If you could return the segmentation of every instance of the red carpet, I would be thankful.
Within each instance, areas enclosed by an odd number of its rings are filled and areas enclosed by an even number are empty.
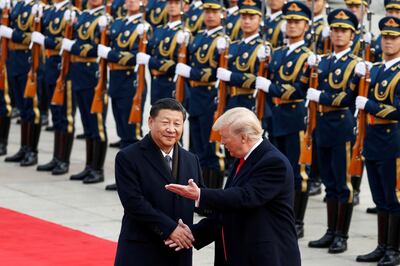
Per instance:
[[[65,266],[88,266],[92,265],[101,266],[106,265],[108,266],[113,265],[116,248],[116,243],[103,239],[75,230],[3,208],[0,208],[0,265],[5,266]]]

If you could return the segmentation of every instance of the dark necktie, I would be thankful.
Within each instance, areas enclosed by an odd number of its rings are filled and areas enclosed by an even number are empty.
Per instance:
[[[172,169],[172,159],[170,155],[166,155],[164,158],[164,159],[168,166],[171,171]]]

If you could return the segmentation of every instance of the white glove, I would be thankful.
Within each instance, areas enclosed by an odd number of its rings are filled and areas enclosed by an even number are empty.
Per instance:
[[[286,33],[286,28],[287,24],[286,20],[282,23],[280,31],[284,34]]]
[[[136,64],[139,65],[146,65],[148,64],[151,57],[151,56],[145,53],[139,52],[138,54],[137,52],[136,59]]]
[[[315,55],[313,52],[308,58],[307,62],[308,66],[312,67],[317,65],[319,61],[320,62],[321,60],[321,56],[319,55]]]
[[[262,90],[263,91],[267,93],[269,92],[269,88],[271,84],[271,82],[270,80],[260,76],[256,78],[256,86],[255,84],[256,89]]]
[[[224,68],[219,67],[217,70],[217,78],[223,81],[229,82],[231,78],[232,72]]]
[[[321,93],[322,92],[313,88],[309,88],[307,91],[306,99],[311,101],[318,102],[319,102],[320,97]]]
[[[257,53],[257,56],[259,60],[264,60],[268,57],[270,56],[271,52],[271,50],[269,46],[266,46],[264,45],[260,47]]]
[[[11,39],[13,31],[13,29],[9,27],[2,25],[0,27],[0,36],[3,37],[8,38],[6,39]]]
[[[33,16],[41,18],[43,14],[43,6],[39,4],[34,4],[32,7],[31,12]]]
[[[361,96],[357,96],[356,98],[355,105],[356,103],[356,108],[362,110],[364,110],[366,105],[368,101],[368,98]]]
[[[366,34],[365,32],[364,38],[364,42],[367,44],[371,44],[372,40],[372,34],[371,32],[367,32]]]
[[[104,29],[109,24],[110,20],[108,16],[104,15],[103,15],[99,17],[98,24],[100,28]]]
[[[322,37],[325,39],[329,37],[330,35],[330,28],[331,27],[327,26],[322,30]]]
[[[355,68],[355,74],[357,74],[359,76],[365,76],[366,74],[367,67],[370,70],[372,66],[372,64],[373,63],[365,61],[367,62],[361,62],[357,63],[356,67]]]
[[[97,48],[97,51],[98,57],[106,59],[108,58],[108,54],[111,50],[111,48],[107,46],[100,44],[99,44]]]
[[[36,43],[42,46],[43,46],[45,41],[45,37],[42,33],[35,31],[33,31],[31,37],[31,41],[32,43]]]
[[[148,31],[149,29],[149,24],[145,24],[141,23],[137,25],[136,29],[135,29],[138,34],[139,35],[143,35],[143,33]]]
[[[216,45],[218,50],[220,53],[224,51],[225,50],[227,46],[227,42],[226,38],[222,37],[220,37],[219,39],[218,37],[217,43]]]
[[[4,9],[6,7],[10,7],[11,5],[10,4],[10,0],[1,0],[0,3],[0,9]]]
[[[75,42],[75,40],[71,40],[66,38],[63,38],[61,47],[60,52],[61,55],[62,53],[62,51],[66,50],[66,51],[70,52],[73,45]]]
[[[183,63],[178,63],[175,70],[175,74],[182,76],[186,78],[189,78],[190,76],[191,67]]]
[[[74,21],[76,17],[76,12],[74,11],[70,11],[72,10],[67,9],[64,14],[64,19],[67,21]]]
[[[178,44],[182,44],[184,41],[187,45],[189,43],[190,35],[190,33],[188,31],[184,30],[185,31],[180,30],[180,32],[179,30],[177,34],[177,38],[176,40]]]

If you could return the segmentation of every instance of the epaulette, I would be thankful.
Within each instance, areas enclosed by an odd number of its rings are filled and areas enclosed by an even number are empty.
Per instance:
[[[232,41],[231,44],[236,44],[240,43],[241,40],[234,40],[236,41]]]
[[[311,53],[311,51],[308,47],[304,46],[301,47],[301,48],[304,52],[309,53]]]
[[[373,63],[372,66],[379,66],[383,64],[383,62],[375,62],[377,63]]]
[[[198,33],[204,33],[205,31],[203,28],[202,30],[200,30],[196,33],[200,34]]]
[[[354,60],[361,61],[362,60],[359,56],[355,55],[352,53],[351,54],[350,52],[349,57]]]

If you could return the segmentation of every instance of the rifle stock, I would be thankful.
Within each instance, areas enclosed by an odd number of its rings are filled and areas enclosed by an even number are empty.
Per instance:
[[[32,98],[36,96],[37,90],[37,70],[38,70],[41,51],[41,47],[38,43],[34,43],[32,47],[32,65],[30,70],[28,74],[28,77],[25,88],[24,95],[25,98]],[[41,24],[40,19],[41,18],[37,17],[34,20],[34,31],[36,31],[40,32],[41,30]]]
[[[182,103],[184,99],[185,87],[185,78],[182,76],[178,75],[176,83],[175,96],[176,100]],[[186,64],[187,60],[187,43],[184,41],[181,45],[178,51],[178,63],[182,63]]]
[[[260,90],[257,91],[256,102],[256,113],[257,117],[260,121],[263,119],[265,106],[265,100],[266,94],[264,91]],[[264,59],[260,60],[260,61],[258,73],[258,76],[263,77],[264,77],[264,71],[266,63],[266,59]]]
[[[6,38],[2,38],[1,41],[1,48],[0,69],[0,90],[4,90],[5,89],[6,79],[6,63],[8,55],[8,39]],[[2,10],[1,25],[8,26],[9,26],[9,9],[10,8],[6,7]]]

